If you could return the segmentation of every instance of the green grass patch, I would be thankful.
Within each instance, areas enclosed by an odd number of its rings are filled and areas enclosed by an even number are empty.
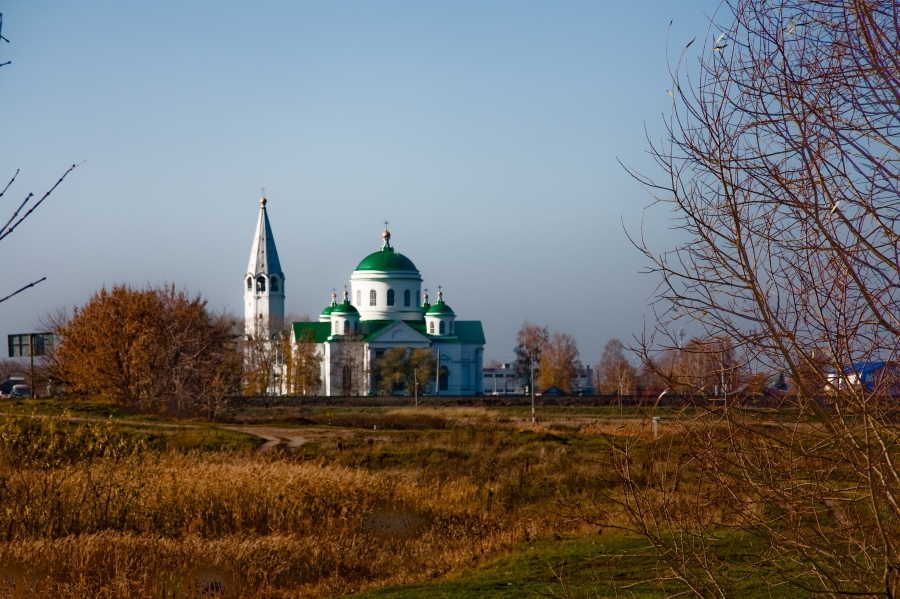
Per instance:
[[[507,554],[490,559],[471,570],[430,582],[387,587],[354,595],[363,599],[410,599],[422,597],[441,599],[479,598],[484,599],[509,599],[532,596],[583,598],[624,597],[635,599],[661,599],[686,589],[676,583],[668,582],[664,585],[654,580],[658,561],[653,549],[641,538],[614,534],[591,534],[547,538],[519,544]],[[749,599],[769,599],[774,596],[792,599],[802,599],[808,595],[786,588],[772,589],[759,577],[751,577],[732,588],[736,596]]]

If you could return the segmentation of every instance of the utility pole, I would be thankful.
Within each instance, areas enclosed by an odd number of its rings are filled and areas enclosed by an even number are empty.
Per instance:
[[[440,368],[441,370],[440,361],[440,349],[438,349],[437,363],[436,378],[436,384],[435,395],[439,397],[440,389],[440,375],[441,377]]]
[[[417,372],[417,368],[415,368],[414,371],[414,377],[415,399],[415,407],[419,406],[418,405],[418,393]]]
[[[30,352],[29,350],[30,358],[30,389],[31,399],[35,398],[34,371],[35,338],[35,334],[31,332],[29,342]]]
[[[530,385],[531,389],[531,400],[532,424],[536,423],[535,414],[535,401],[534,378],[534,359],[532,355],[531,362],[531,380]]]

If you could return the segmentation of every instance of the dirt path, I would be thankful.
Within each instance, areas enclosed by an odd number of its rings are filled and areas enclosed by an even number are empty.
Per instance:
[[[358,431],[326,428],[284,428],[268,426],[222,426],[221,428],[233,431],[256,436],[265,440],[264,444],[257,449],[264,452],[277,448],[295,450],[307,443],[337,438],[346,438],[354,435]]]

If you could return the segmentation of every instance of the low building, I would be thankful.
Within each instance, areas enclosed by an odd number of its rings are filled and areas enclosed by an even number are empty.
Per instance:
[[[485,395],[523,395],[526,391],[526,382],[519,377],[513,364],[505,363],[495,367],[485,367],[483,370],[483,378],[482,387]]]

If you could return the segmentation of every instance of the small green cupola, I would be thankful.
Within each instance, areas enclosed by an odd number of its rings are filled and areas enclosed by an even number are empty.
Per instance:
[[[336,301],[336,294],[332,292],[332,300],[330,304],[323,310],[319,317],[319,322],[331,322],[331,315],[336,306],[338,305]]]
[[[330,320],[332,324],[332,335],[341,335],[345,336],[349,335],[358,334],[360,329],[360,315],[357,309],[350,303],[347,290],[343,291],[343,301],[339,304],[335,305],[331,311]]]
[[[444,302],[442,292],[439,285],[438,300],[425,311],[426,328],[428,335],[455,335],[454,327],[455,319],[455,314],[451,308]]]

